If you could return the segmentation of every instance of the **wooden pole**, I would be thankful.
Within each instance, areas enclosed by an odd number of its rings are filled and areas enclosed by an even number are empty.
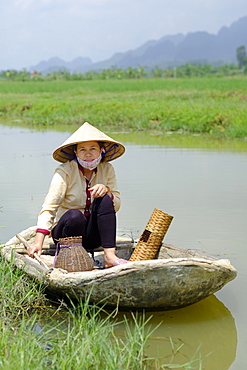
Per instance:
[[[30,247],[29,243],[19,234],[16,234],[16,237],[19,239],[26,249]],[[50,268],[45,264],[45,262],[36,254],[38,253],[34,253],[34,258],[44,267],[48,269]]]

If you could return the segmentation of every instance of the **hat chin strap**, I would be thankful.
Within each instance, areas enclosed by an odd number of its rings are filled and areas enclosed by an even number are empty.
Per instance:
[[[102,157],[101,152],[100,155],[95,159],[91,161],[85,161],[81,159],[77,156],[76,157],[76,158],[78,162],[82,167],[86,169],[93,170],[98,166],[101,161]]]

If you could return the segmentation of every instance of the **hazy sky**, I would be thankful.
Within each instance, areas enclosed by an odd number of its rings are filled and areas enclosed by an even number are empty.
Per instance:
[[[247,0],[242,0],[0,0],[0,70],[11,68],[16,69],[27,68],[49,58],[56,56],[69,62],[79,56],[88,57],[94,62],[107,59],[117,52],[122,52],[136,48],[151,39],[157,40],[168,34],[185,33],[199,31],[205,31],[216,34],[222,26],[229,26],[235,21],[242,17],[247,15]]]

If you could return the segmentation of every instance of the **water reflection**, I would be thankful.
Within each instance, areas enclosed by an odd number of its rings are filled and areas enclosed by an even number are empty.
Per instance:
[[[234,319],[229,310],[213,295],[200,302],[192,305],[185,308],[169,311],[142,313],[120,312],[111,320],[118,323],[115,329],[116,335],[125,339],[125,326],[124,321],[126,317],[131,328],[134,323],[133,315],[139,321],[144,314],[144,321],[150,319],[146,327],[147,331],[155,329],[147,342],[147,347],[145,353],[147,357],[156,359],[155,368],[160,368],[161,365],[168,364],[178,364],[182,365],[189,362],[194,359],[195,361],[193,369],[222,370],[226,370],[230,369],[236,357],[237,341],[237,332]],[[60,328],[66,333],[71,321],[67,310],[62,310],[52,315],[54,321],[60,323]],[[50,326],[55,324],[49,317],[44,317],[37,322],[38,328],[48,327],[55,336],[57,334],[56,329]],[[108,313],[103,310],[101,314],[104,319]],[[202,364],[200,368],[200,359]]]
[[[160,359],[161,364],[167,363],[182,364],[189,362],[194,358],[202,358],[203,368],[213,370],[228,370],[236,357],[237,339],[237,334],[235,322],[229,310],[213,295],[198,303],[182,309],[172,311],[149,313],[146,314],[146,318],[152,316],[150,324],[153,328],[162,323],[152,335],[148,343],[147,355]],[[118,320],[122,321],[125,315],[129,321],[133,320],[130,313],[118,313]],[[118,327],[119,333],[124,330],[123,326]]]

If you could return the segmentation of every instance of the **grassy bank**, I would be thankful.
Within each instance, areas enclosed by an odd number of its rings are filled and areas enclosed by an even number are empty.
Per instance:
[[[128,348],[125,342],[117,339],[114,333],[115,324],[110,321],[110,315],[103,319],[100,315],[100,310],[89,306],[88,302],[80,306],[67,308],[62,317],[67,320],[66,329],[62,322],[53,321],[51,316],[54,312],[54,308],[50,307],[40,287],[28,280],[21,272],[16,270],[7,262],[1,261],[0,269],[1,279],[1,338],[0,351],[1,355],[0,368],[9,369],[43,369],[47,368],[58,369],[73,369],[77,368],[84,369],[101,369],[105,368],[114,370],[118,368],[125,369],[139,369],[144,363],[144,346],[146,339],[143,331],[144,325],[136,322],[136,332],[132,333],[131,338],[127,338]],[[41,312],[43,317],[49,316],[49,326],[52,330],[37,324]]]
[[[101,310],[95,307],[90,306],[88,302],[69,307],[64,304],[57,310],[49,304],[40,286],[28,279],[22,272],[17,270],[8,262],[0,260],[0,278],[1,282],[0,295],[0,327],[1,331],[0,350],[0,369],[36,369],[109,369],[146,369],[146,364],[144,352],[145,344],[149,334],[144,334],[145,320],[136,320],[134,329],[130,330],[126,321],[126,338],[122,339],[117,338],[114,332],[116,324],[112,318],[112,314],[107,315],[103,318]],[[49,318],[49,325],[37,325],[40,320],[45,321],[45,317]],[[59,310],[61,314],[61,320],[57,320]],[[66,325],[63,323],[66,318]]]
[[[43,370],[47,369],[56,370],[92,369],[97,370],[128,370],[151,370],[176,368],[177,369],[200,369],[201,360],[193,360],[189,363],[181,365],[161,365],[157,359],[149,359],[145,354],[148,339],[156,329],[150,329],[144,313],[134,314],[131,324],[126,318],[124,322],[124,335],[117,335],[119,322],[114,319],[116,312],[107,313],[104,309],[90,305],[88,301],[70,305],[63,303],[59,306],[51,305],[40,285],[27,278],[22,271],[16,270],[12,264],[0,258],[0,329],[1,333],[0,342],[0,369],[9,370]]]
[[[81,125],[84,121],[88,121],[100,127],[107,126],[109,130],[132,131],[143,130],[159,132],[183,132],[197,134],[205,134],[219,138],[247,138],[247,77],[226,78],[220,78],[163,79],[115,80],[68,81],[39,81],[17,82],[6,81],[0,83],[0,119],[7,120],[19,120],[29,126],[36,125],[44,127],[73,126]]]

